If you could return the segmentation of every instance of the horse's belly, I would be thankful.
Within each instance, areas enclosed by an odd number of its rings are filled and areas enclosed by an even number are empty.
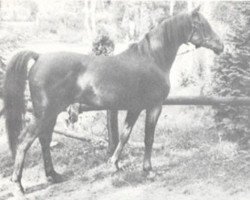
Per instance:
[[[80,100],[81,103],[93,107],[93,106],[98,108],[117,109],[124,109],[128,110],[130,108],[135,108],[139,106],[141,101],[140,100],[139,96],[137,95],[135,91],[129,91],[124,88],[117,87],[108,85],[104,85],[100,88],[93,86],[88,85],[85,89],[81,91]]]
[[[148,108],[162,103],[164,99],[161,94],[153,95],[147,95],[145,99],[144,96],[138,95],[137,93],[115,92],[108,92],[104,91],[100,90],[102,91],[96,91],[91,94],[88,92],[84,93],[88,95],[83,94],[83,98],[82,99],[84,104],[87,105],[94,106],[102,108],[110,109],[125,110],[139,110]]]

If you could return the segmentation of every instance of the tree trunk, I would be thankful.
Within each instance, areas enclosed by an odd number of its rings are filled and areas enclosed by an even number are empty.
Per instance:
[[[170,16],[173,16],[174,12],[174,7],[176,2],[174,1],[176,0],[171,0],[170,3]]]
[[[91,34],[91,31],[89,21],[89,17],[90,19],[89,14],[90,16],[89,7],[89,0],[85,0],[84,3],[84,26],[86,29],[88,36],[92,35]]]
[[[90,3],[90,15],[91,19],[90,17],[91,25],[91,36],[93,40],[96,36],[96,7],[97,1],[95,0],[91,0]]]

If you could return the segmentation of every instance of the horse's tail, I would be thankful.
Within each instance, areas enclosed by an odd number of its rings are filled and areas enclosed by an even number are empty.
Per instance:
[[[25,112],[25,101],[24,94],[27,77],[27,70],[28,72],[27,66],[30,59],[38,60],[39,54],[31,51],[23,51],[18,53],[12,58],[7,66],[7,69],[3,89],[4,87],[4,106],[6,118],[6,127],[8,135],[10,149],[12,154],[12,157],[15,158],[16,152],[16,148],[18,140],[19,135],[22,128],[22,116]]]

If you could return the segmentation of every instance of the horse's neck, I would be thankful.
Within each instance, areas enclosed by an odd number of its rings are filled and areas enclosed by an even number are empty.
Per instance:
[[[176,17],[171,20],[164,22],[159,26],[148,34],[149,39],[151,56],[153,57],[156,63],[162,70],[168,74],[174,61],[177,54],[177,52],[179,48],[183,43],[187,42],[188,35],[190,34],[191,30],[191,28],[188,20],[184,21],[182,21],[186,19],[178,18]]]

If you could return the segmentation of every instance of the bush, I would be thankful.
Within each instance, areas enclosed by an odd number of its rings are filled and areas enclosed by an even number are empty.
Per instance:
[[[241,97],[250,95],[250,87],[247,88],[244,80],[246,76],[250,76],[250,70],[249,66],[250,60],[250,42],[249,40],[250,34],[249,30],[250,26],[250,17],[248,13],[250,12],[250,2],[225,2],[217,4],[215,11],[217,19],[224,21],[228,25],[228,29],[224,39],[226,47],[226,52],[219,57],[215,62],[214,73],[214,84],[213,88],[215,93],[224,96],[232,96]],[[250,129],[250,125],[249,121],[250,111],[249,107],[240,107],[224,106],[222,107],[216,107],[217,111],[215,115],[218,127],[219,128],[224,130],[224,138],[233,141],[238,141],[249,135]]]

